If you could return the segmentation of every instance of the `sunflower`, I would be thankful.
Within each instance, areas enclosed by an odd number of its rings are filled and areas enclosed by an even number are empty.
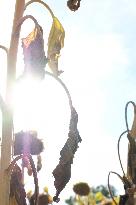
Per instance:
[[[73,191],[77,194],[81,196],[87,196],[90,192],[90,188],[88,184],[84,182],[82,182],[75,184],[73,187]]]

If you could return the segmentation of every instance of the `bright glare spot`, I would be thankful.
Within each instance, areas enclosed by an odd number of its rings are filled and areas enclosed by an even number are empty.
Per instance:
[[[28,130],[31,129],[36,129],[37,127],[36,121],[36,117],[38,113],[37,111],[39,110],[40,113],[41,109],[41,105],[40,107],[39,102],[40,104],[39,100],[42,96],[40,91],[38,91],[38,83],[33,80],[28,78],[24,80],[22,80],[17,84],[15,88],[14,99],[15,120],[15,129],[19,130],[22,129]],[[19,120],[19,122],[16,122],[17,117]],[[36,108],[38,105],[38,109],[36,109]]]
[[[41,190],[44,186],[48,186],[54,196],[54,187],[53,183],[54,179],[52,175],[52,172],[55,168],[59,161],[60,151],[64,145],[67,139],[68,135],[68,131],[70,116],[70,112],[67,95],[64,90],[57,81],[53,79],[49,76],[45,76],[45,80],[38,82],[28,78],[22,80],[16,84],[14,92],[14,127],[15,133],[20,131],[35,130],[38,132],[38,138],[43,139],[45,150],[42,154],[42,161],[43,167],[39,174],[39,184]],[[26,186],[27,190],[32,188],[34,188],[33,177],[26,177]]]

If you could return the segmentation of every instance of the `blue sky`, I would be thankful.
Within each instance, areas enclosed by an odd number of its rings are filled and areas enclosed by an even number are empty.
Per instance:
[[[135,86],[135,63],[136,65],[135,50],[136,46],[135,39],[136,5],[135,1],[117,1],[109,0],[99,1],[101,0],[93,1],[94,0],[81,1],[81,6],[79,10],[74,13],[69,10],[66,5],[66,1],[57,2],[55,1],[46,1],[51,7],[63,25],[66,31],[65,44],[64,48],[61,53],[60,64],[60,68],[65,71],[61,78],[66,82],[72,96],[73,102],[79,114],[79,123],[78,125],[81,136],[83,140],[76,154],[74,163],[72,169],[72,177],[68,186],[69,190],[73,183],[80,181],[87,181],[92,186],[96,186],[100,184],[107,184],[107,173],[112,170],[122,174],[119,165],[117,154],[117,143],[118,137],[125,129],[124,110],[126,102],[130,100],[135,101]],[[121,142],[121,152],[122,160],[126,169],[127,149],[127,139],[124,137]],[[123,193],[123,187],[120,181],[113,177],[111,180],[111,184],[115,185],[116,189],[119,190],[119,194]],[[132,108],[130,109],[131,117],[133,116]]]
[[[61,1],[49,0],[46,1],[62,24],[66,32],[65,43],[64,47],[61,52],[61,56],[59,62],[59,68],[65,71],[60,77],[66,84],[71,94],[74,105],[79,115],[79,121],[78,126],[80,134],[83,140],[78,149],[72,167],[72,175],[71,180],[62,194],[64,198],[67,194],[67,190],[72,194],[72,187],[74,183],[81,181],[87,181],[90,186],[96,186],[100,184],[107,184],[107,180],[108,172],[112,170],[117,172],[122,175],[117,156],[117,141],[120,134],[126,129],[125,125],[124,112],[126,102],[130,100],[136,101],[136,87],[135,80],[136,72],[135,68],[136,64],[136,30],[135,26],[136,22],[136,2],[133,0],[102,0],[81,0],[81,6],[78,11],[74,12],[70,11],[66,5],[66,0]],[[36,17],[40,24],[43,28],[45,33],[45,48],[51,21],[50,14],[37,4],[33,4],[27,9],[26,14],[31,14]],[[127,150],[127,140],[124,136],[121,142],[121,154],[125,169],[126,168]],[[68,106],[64,97],[60,94],[61,98],[58,102],[58,106],[62,111],[60,119],[63,123],[63,117],[66,108],[69,117]],[[123,186],[118,179],[113,177],[110,182],[119,190],[119,194],[123,193]],[[2,42],[7,44],[9,37],[7,30],[9,26],[5,26],[7,35],[3,35],[4,27],[0,27],[0,33],[2,37]],[[5,13],[2,13],[6,25],[11,24],[11,22]],[[130,107],[130,122],[133,117],[133,111]],[[68,118],[63,125],[63,131],[67,130],[64,125],[68,123]],[[53,147],[59,146],[55,140]],[[52,91],[53,93],[56,85],[52,85]],[[59,150],[56,148],[57,156],[59,156]],[[57,87],[55,92],[60,92]],[[3,2],[3,8],[7,4]],[[1,25],[3,25],[2,19],[0,21]],[[12,5],[16,1],[11,1]],[[61,146],[65,140],[63,138]],[[55,166],[55,161],[52,166]],[[56,106],[52,104],[53,108]],[[23,36],[23,31],[21,35]]]

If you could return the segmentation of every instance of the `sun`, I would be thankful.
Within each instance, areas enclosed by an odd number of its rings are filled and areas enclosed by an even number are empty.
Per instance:
[[[52,176],[52,172],[56,166],[59,160],[60,156],[60,151],[64,145],[67,139],[68,135],[70,115],[70,111],[68,99],[66,94],[64,90],[57,81],[50,77],[45,75],[45,79],[40,82],[38,82],[33,79],[28,78],[17,82],[14,89],[13,101],[14,107],[14,119],[13,117],[14,123],[14,132],[33,130],[37,131],[39,138],[43,140],[44,146],[44,151],[42,154],[42,159],[43,167],[39,174],[42,179],[44,175],[44,181],[40,180],[39,183],[40,189],[49,184],[49,189],[54,191],[53,186],[54,188],[53,182],[54,180]],[[27,189],[33,186],[33,179],[30,177],[26,179],[26,185]]]
[[[38,82],[32,79],[25,79],[19,82],[17,82],[14,91],[13,99],[14,109],[13,111],[14,115],[13,119],[14,123],[14,133],[18,132],[22,130],[25,131],[34,130],[38,132],[38,137],[44,140],[45,144],[45,148],[49,154],[50,160],[59,159],[59,152],[64,145],[66,140],[68,136],[70,117],[71,111],[70,113],[69,102],[67,96],[64,90],[60,84],[55,80],[49,76],[45,76],[45,79],[40,82]],[[51,156],[52,149],[57,152],[56,156]]]

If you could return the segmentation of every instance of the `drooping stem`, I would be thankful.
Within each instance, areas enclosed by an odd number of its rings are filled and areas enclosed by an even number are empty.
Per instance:
[[[47,8],[50,13],[53,19],[54,17],[54,15],[52,11],[48,5],[44,2],[40,0],[30,0],[27,4],[26,2],[25,9],[31,4],[35,2],[42,4],[45,8],[46,6],[46,10]]]
[[[33,159],[31,155],[27,155],[27,157],[31,165],[32,170],[34,179],[35,189],[35,193],[34,191],[35,195],[35,204],[33,205],[37,205],[37,204],[39,193],[38,179],[36,170],[35,165]],[[11,174],[14,170],[16,162],[24,157],[24,155],[22,154],[18,156],[14,159],[13,160],[10,164],[8,168],[7,167],[6,172],[8,175],[12,175]]]
[[[58,81],[64,89],[67,95],[69,101],[69,105],[72,112],[73,105],[72,104],[72,99],[70,93],[68,89],[62,80],[51,73],[47,71],[44,73],[54,78],[54,80],[55,78],[57,82]]]
[[[8,56],[8,49],[4,46],[0,45],[0,48],[4,50]]]
[[[19,36],[20,31],[21,27],[25,20],[30,19],[35,23],[35,26],[38,26],[39,25],[36,19],[31,15],[27,15],[23,17],[18,21],[18,23],[16,27],[13,35],[16,37],[17,36]]]

